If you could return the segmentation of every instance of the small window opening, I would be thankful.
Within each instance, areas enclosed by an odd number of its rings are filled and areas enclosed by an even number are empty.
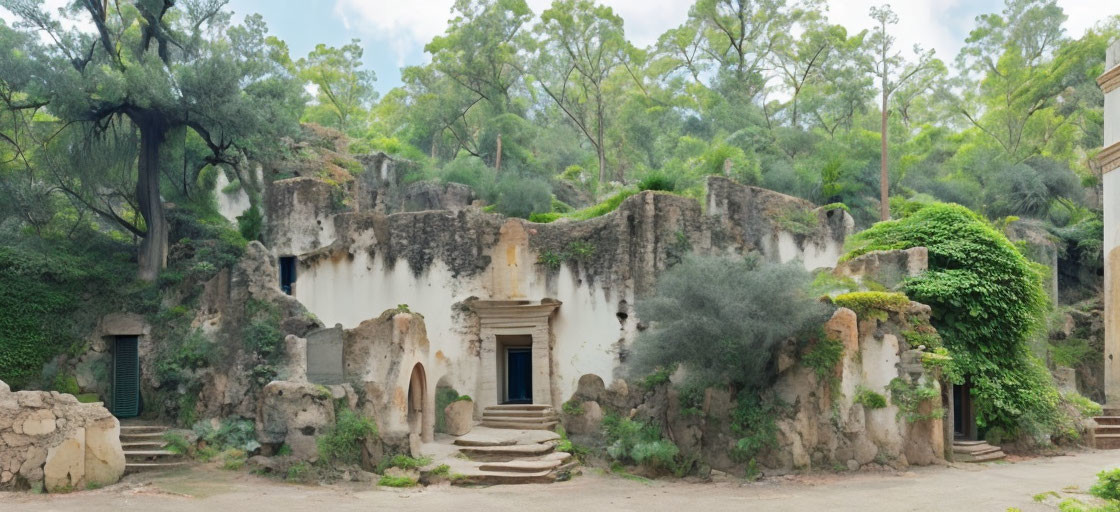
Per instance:
[[[296,258],[293,256],[282,256],[279,258],[280,268],[280,284],[281,290],[286,294],[293,295],[293,287],[296,280]]]

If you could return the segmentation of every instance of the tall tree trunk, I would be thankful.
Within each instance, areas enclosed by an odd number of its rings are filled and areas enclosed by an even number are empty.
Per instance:
[[[882,82],[882,102],[881,125],[881,185],[880,189],[881,213],[881,220],[885,221],[890,219],[888,171],[888,131],[887,124],[888,120],[887,103],[888,97],[886,73],[887,69],[887,65],[884,60],[884,70]]]
[[[160,171],[159,162],[160,146],[167,132],[166,124],[156,116],[149,114],[141,114],[131,117],[140,129],[140,152],[138,162],[138,177],[136,192],[140,213],[145,221],[147,232],[141,243],[139,257],[139,279],[146,281],[154,281],[162,269],[166,267],[168,236],[168,226],[160,193]]]
[[[598,110],[597,129],[597,141],[596,148],[598,161],[599,181],[600,185],[604,184],[606,180],[605,149],[604,146],[604,122],[602,109],[601,106]]]

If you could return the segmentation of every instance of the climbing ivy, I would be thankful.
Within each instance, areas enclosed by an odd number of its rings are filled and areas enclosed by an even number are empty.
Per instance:
[[[126,255],[133,252],[127,245],[95,232],[79,232],[72,239],[50,240],[26,240],[22,243],[0,247],[0,379],[16,389],[49,385],[55,375],[41,376],[44,364],[59,354],[67,353],[77,355],[85,352],[86,338],[100,315],[119,307],[138,286],[131,281],[136,269]],[[145,298],[143,293],[133,293],[133,299]],[[134,302],[131,307],[140,308],[141,304]]]
[[[905,292],[911,299],[930,305],[933,311],[932,321],[949,351],[957,380],[970,380],[977,405],[977,423],[983,427],[997,427],[1017,433],[1025,421],[1045,423],[1059,417],[1056,410],[1060,397],[1044,367],[1029,351],[1028,340],[1040,328],[1048,307],[1048,299],[1041,284],[1043,275],[1038,265],[1032,263],[1003,235],[977,214],[959,205],[932,203],[914,208],[902,219],[880,223],[851,238],[855,248],[844,257],[850,259],[874,250],[905,249],[922,246],[929,250],[929,271],[904,283]]]

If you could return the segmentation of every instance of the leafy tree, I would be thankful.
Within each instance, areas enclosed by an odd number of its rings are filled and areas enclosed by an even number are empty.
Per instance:
[[[600,6],[589,0],[558,0],[543,12],[536,30],[541,39],[536,55],[536,78],[539,85],[596,150],[599,182],[607,182],[605,138],[611,111],[607,88],[608,77],[618,68],[627,66],[633,50],[625,38],[622,18],[616,15],[610,7]]]
[[[878,7],[872,7],[869,14],[878,24],[869,41],[870,45],[875,48],[876,56],[874,74],[880,81],[881,99],[881,138],[880,209],[881,221],[890,219],[888,160],[888,99],[899,87],[911,80],[921,80],[921,74],[931,74],[941,68],[942,64],[933,55],[933,50],[923,51],[915,45],[916,62],[907,64],[900,53],[894,51],[894,37],[888,33],[888,25],[897,24],[898,19],[889,4]]]
[[[210,163],[237,164],[237,159],[294,128],[302,102],[298,84],[283,66],[282,45],[268,36],[260,16],[248,16],[243,25],[231,26],[222,0],[193,0],[180,3],[143,0],[110,3],[87,0],[76,2],[62,14],[94,25],[93,33],[65,27],[61,20],[45,11],[40,0],[2,0],[0,4],[22,19],[16,30],[28,35],[0,37],[11,46],[2,49],[4,54],[25,56],[30,62],[7,58],[0,62],[0,79],[20,89],[29,102],[46,107],[64,128],[74,125],[92,139],[123,123],[138,134],[135,203],[143,222],[132,223],[122,218],[111,218],[144,237],[140,250],[140,278],[151,281],[166,264],[168,225],[161,194],[161,159],[176,130],[186,128],[198,136],[209,150]],[[13,81],[13,71],[28,68],[34,72]],[[34,33],[47,33],[48,44]]]
[[[336,128],[345,133],[358,134],[364,131],[367,113],[377,96],[373,87],[376,77],[373,70],[362,70],[363,49],[358,39],[353,39],[350,43],[336,49],[320,43],[304,58],[295,63],[298,76],[314,85],[317,89],[316,104],[309,107],[305,113],[305,119]]]

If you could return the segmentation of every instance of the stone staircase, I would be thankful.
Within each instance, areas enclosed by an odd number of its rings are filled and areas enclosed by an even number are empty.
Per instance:
[[[1099,449],[1120,449],[1120,407],[1110,407],[1106,406],[1102,408],[1102,415],[1093,418],[1097,425],[1092,434],[1092,447]]]
[[[483,412],[481,426],[500,429],[537,430],[553,430],[559,422],[559,417],[550,405],[538,404],[507,404],[486,407]]]
[[[453,474],[457,474],[456,484],[500,484],[549,483],[556,481],[559,475],[577,465],[571,454],[554,449],[560,439],[558,435],[542,426],[529,429],[497,428],[479,426],[466,435],[456,438],[451,445],[458,451],[447,460]],[[537,419],[539,423],[551,423],[541,420],[542,416]]]
[[[130,473],[149,470],[173,468],[186,464],[185,456],[167,450],[163,436],[169,430],[168,426],[122,422],[120,438],[126,461],[125,472]]]
[[[1005,458],[1006,456],[998,446],[993,446],[984,441],[976,441],[954,440],[953,445],[954,461],[972,463],[989,462]]]

